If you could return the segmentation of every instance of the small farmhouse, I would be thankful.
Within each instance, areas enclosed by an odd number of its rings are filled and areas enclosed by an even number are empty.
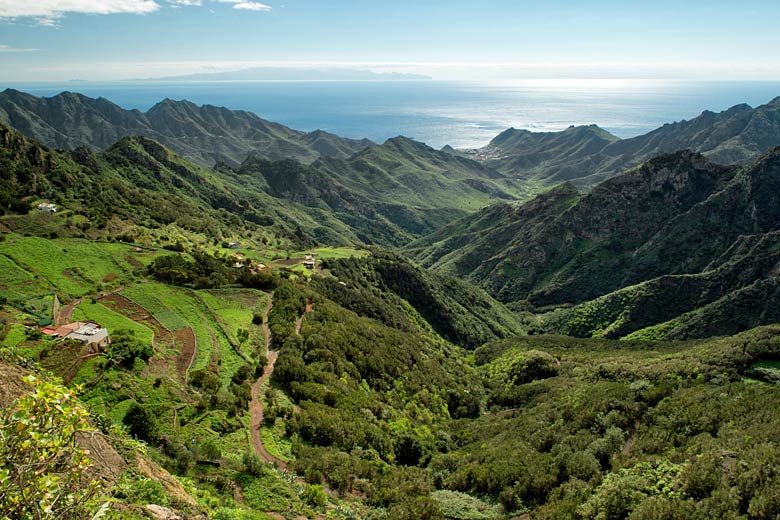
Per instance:
[[[100,327],[100,325],[92,322],[75,322],[61,326],[54,330],[52,336],[60,336],[58,337],[79,341],[96,350],[106,348],[110,342],[107,329]]]
[[[233,249],[238,249],[242,247],[240,242],[234,242],[230,241],[232,242],[228,242],[228,248]]]
[[[316,265],[316,262],[313,255],[309,254],[305,255],[305,256],[303,264],[306,269],[314,269]]]
[[[52,213],[57,212],[58,208],[55,204],[47,203],[41,203],[37,205],[38,209],[44,212]]]

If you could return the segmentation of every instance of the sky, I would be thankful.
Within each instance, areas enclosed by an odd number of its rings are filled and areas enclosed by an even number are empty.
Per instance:
[[[201,72],[234,70],[257,66],[292,67],[338,67],[427,74],[435,79],[586,78],[678,78],[752,80],[780,80],[780,2],[775,0],[674,0],[635,1],[631,0],[395,0],[105,0],[0,0],[0,82],[137,79]]]

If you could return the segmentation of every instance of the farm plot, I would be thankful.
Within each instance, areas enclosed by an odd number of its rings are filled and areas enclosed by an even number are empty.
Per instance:
[[[38,237],[24,237],[10,233],[5,240],[0,243],[0,253],[15,263],[19,269],[38,276],[66,295],[75,297],[82,296],[95,292],[105,282],[109,282],[119,279],[127,279],[133,276],[133,269],[125,257],[130,250],[128,245],[93,242],[79,239],[46,239]],[[22,276],[18,271],[11,276],[21,281]]]
[[[235,372],[245,361],[234,351],[231,338],[227,334],[214,313],[204,301],[199,294],[192,290],[150,282],[132,286],[123,290],[121,294],[147,309],[164,327],[174,331],[190,327],[195,335],[197,346],[197,354],[191,369],[196,370],[205,368],[213,358],[218,359],[219,375],[224,386],[228,383]]]
[[[75,321],[93,321],[108,329],[110,333],[117,330],[126,329],[133,331],[136,338],[146,344],[152,344],[154,335],[152,330],[147,327],[111,310],[99,303],[93,303],[86,301],[82,301],[74,310],[72,318]]]
[[[268,301],[268,295],[261,291],[252,289],[217,289],[198,291],[203,300],[214,313],[228,336],[234,343],[238,344],[237,332],[239,328],[250,331],[250,340],[241,345],[243,353],[248,356],[252,355],[253,345],[264,351],[265,338],[260,325],[251,323],[255,314],[262,315]]]

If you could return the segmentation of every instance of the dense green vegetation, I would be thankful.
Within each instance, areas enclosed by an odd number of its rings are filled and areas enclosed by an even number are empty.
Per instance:
[[[560,186],[526,204],[515,207],[495,205],[409,245],[405,250],[434,270],[470,279],[518,310],[531,311],[530,328],[581,336],[665,338],[690,338],[735,333],[778,320],[776,279],[778,215],[777,187],[780,180],[780,153],[775,149],[745,168],[715,166],[699,155],[683,152],[662,156],[595,187],[589,194],[579,194],[569,184]]]
[[[533,507],[537,518],[657,518],[660,510],[665,518],[770,518],[778,505],[772,467],[776,463],[770,449],[777,441],[771,402],[777,399],[777,387],[745,379],[744,373],[760,359],[776,359],[780,345],[777,326],[755,330],[732,338],[684,343],[617,342],[551,337],[514,339],[488,345],[476,351],[476,360],[488,390],[487,404],[493,412],[474,421],[459,421],[452,426],[453,450],[433,458],[429,468],[445,486],[462,491],[498,496],[509,507]],[[528,363],[533,359],[548,358],[552,364]]]
[[[525,204],[494,204],[406,247],[429,271],[397,253],[359,243],[399,244],[495,198],[523,197],[525,191],[508,177],[448,149],[438,152],[401,137],[346,158],[350,143],[340,143],[340,159],[320,159],[309,165],[251,155],[243,165],[208,170],[185,161],[147,137],[124,138],[102,153],[50,151],[0,126],[0,205],[0,404],[7,461],[0,468],[0,504],[5,512],[28,493],[9,477],[21,467],[35,497],[64,496],[78,518],[99,510],[107,518],[145,518],[161,507],[182,518],[252,519],[278,518],[496,520],[530,516],[535,519],[774,518],[780,514],[777,447],[780,350],[778,299],[780,156],[775,150],[747,167],[720,167],[689,151],[661,157],[583,193],[563,184]],[[67,306],[72,319],[97,321],[110,329],[111,344],[99,353],[78,342],[44,335],[39,326],[51,319],[56,300]],[[193,111],[203,118],[215,111],[166,101],[149,113]],[[595,148],[614,138],[592,129],[569,129]],[[62,381],[73,393],[43,382],[31,396],[24,375]],[[39,412],[55,400],[54,430]],[[53,215],[33,208],[44,200],[62,206]],[[35,464],[10,460],[16,457],[39,457],[44,473],[36,474]],[[318,268],[307,271],[300,262],[315,252]],[[509,134],[504,145],[520,146],[527,137]],[[43,454],[24,438],[42,440]],[[100,464],[83,461],[88,449]],[[93,471],[99,485],[84,480]],[[511,311],[488,293],[512,304]]]
[[[359,314],[374,318],[392,327],[412,331],[416,326],[429,327],[445,339],[468,348],[475,348],[489,341],[520,333],[516,318],[501,305],[483,292],[454,278],[428,273],[411,264],[401,256],[381,250],[373,250],[373,254],[366,259],[354,258],[324,261],[324,265],[337,279],[326,278],[314,280],[315,287],[341,305]]]

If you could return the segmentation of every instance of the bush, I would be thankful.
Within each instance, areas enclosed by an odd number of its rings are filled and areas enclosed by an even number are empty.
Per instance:
[[[154,415],[137,403],[133,403],[127,411],[123,419],[123,424],[128,427],[129,433],[134,437],[152,444],[158,442],[158,429]]]
[[[554,357],[547,352],[532,350],[524,353],[515,360],[509,370],[509,379],[516,385],[525,384],[535,380],[548,378],[557,375],[558,371],[557,363]]]
[[[73,392],[62,387],[44,382],[30,376],[24,379],[34,387],[33,393],[18,399],[12,406],[0,410],[0,431],[2,435],[0,446],[0,518],[56,518],[66,520],[76,520],[92,517],[89,504],[99,490],[99,484],[87,478],[86,471],[92,465],[87,456],[88,452],[77,445],[77,433],[88,429],[88,412],[74,403],[75,397]]]
[[[114,332],[111,337],[111,343],[108,348],[107,353],[107,358],[110,365],[119,366],[126,368],[132,368],[136,359],[139,359],[145,362],[153,355],[153,349],[150,344],[146,344],[136,339],[134,331],[130,330],[121,329]]]
[[[313,507],[324,507],[327,503],[327,495],[321,485],[307,485],[303,495],[305,502]]]
[[[242,461],[244,468],[244,472],[250,475],[255,476],[259,476],[263,474],[265,470],[265,466],[263,462],[257,454],[252,452],[248,452],[243,455]]]

